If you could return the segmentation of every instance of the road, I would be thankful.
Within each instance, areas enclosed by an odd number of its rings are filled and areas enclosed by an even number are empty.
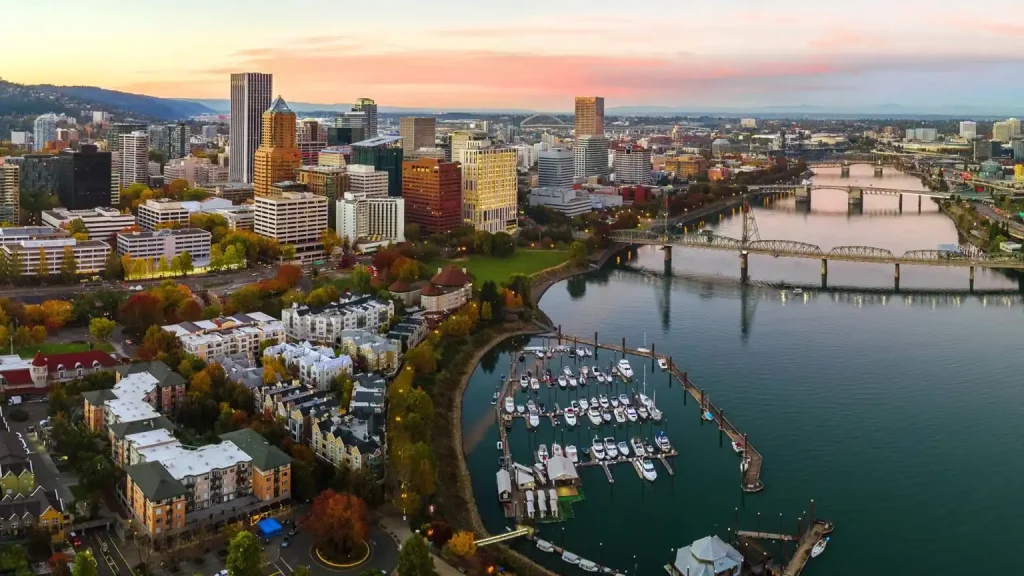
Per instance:
[[[1012,235],[1018,238],[1024,239],[1024,226],[998,213],[993,206],[983,203],[975,203],[974,208],[981,216],[1000,223],[1004,223],[1008,225]]]

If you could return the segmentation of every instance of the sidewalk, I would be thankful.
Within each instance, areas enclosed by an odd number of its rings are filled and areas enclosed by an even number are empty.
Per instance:
[[[401,544],[405,542],[413,533],[409,528],[406,523],[399,519],[387,516],[380,518],[380,525],[395,538]],[[453,567],[436,555],[432,554],[434,561],[435,569],[440,576],[463,576],[463,573]]]

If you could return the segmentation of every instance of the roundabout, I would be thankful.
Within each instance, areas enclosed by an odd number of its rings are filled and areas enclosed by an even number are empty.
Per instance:
[[[302,529],[291,538],[290,546],[280,548],[278,565],[282,574],[288,574],[297,566],[308,566],[314,576],[327,576],[341,574],[359,574],[371,570],[383,571],[388,574],[396,568],[398,559],[398,546],[394,539],[378,525],[371,524],[367,538],[357,546],[350,558],[335,558],[317,549],[312,535]]]
[[[367,563],[371,560],[373,555],[371,547],[366,541],[360,541],[353,553],[349,555],[349,558],[335,558],[327,557],[318,549],[314,546],[310,548],[310,556],[322,567],[332,571],[343,572],[359,567]]]

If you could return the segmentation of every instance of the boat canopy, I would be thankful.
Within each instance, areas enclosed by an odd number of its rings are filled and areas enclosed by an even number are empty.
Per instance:
[[[571,460],[564,456],[552,456],[547,463],[548,476],[552,482],[575,482],[579,480],[579,476]]]

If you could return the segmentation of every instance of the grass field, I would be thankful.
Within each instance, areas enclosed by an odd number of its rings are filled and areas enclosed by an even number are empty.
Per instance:
[[[473,255],[443,263],[449,265],[465,268],[475,276],[477,286],[490,279],[500,285],[512,275],[518,273],[529,275],[534,273],[560,264],[566,260],[569,254],[565,251],[555,250],[525,250],[519,249],[511,258],[499,258]]]
[[[31,345],[15,349],[16,353],[23,358],[33,358],[38,351],[44,354],[50,354],[71,353],[87,351],[90,349],[88,343],[44,343],[40,345]],[[107,343],[94,343],[93,349],[109,352],[113,352],[113,347]]]

